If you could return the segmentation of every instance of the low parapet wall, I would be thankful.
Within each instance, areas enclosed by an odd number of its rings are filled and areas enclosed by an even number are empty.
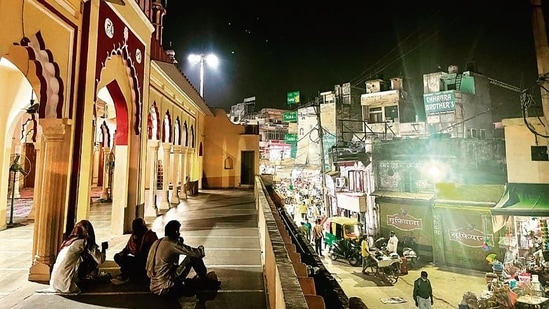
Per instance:
[[[304,309],[309,308],[303,292],[301,288],[283,240],[276,222],[269,202],[270,198],[266,193],[266,189],[260,177],[256,177],[255,190],[255,199],[258,212],[258,222],[262,254],[262,260],[267,297],[269,304],[269,308],[274,309],[284,308],[293,309]]]
[[[313,252],[312,246],[298,234],[295,223],[279,213],[276,202],[270,197],[268,188],[272,183],[264,183],[260,177],[256,177],[255,190],[256,206],[259,214],[258,221],[262,254],[262,261],[264,268],[264,276],[268,302],[271,309],[280,308],[306,308],[315,309],[319,308],[344,309],[349,308],[348,298],[336,281],[326,269],[318,257]],[[312,265],[318,269],[316,274],[309,276],[308,270]]]

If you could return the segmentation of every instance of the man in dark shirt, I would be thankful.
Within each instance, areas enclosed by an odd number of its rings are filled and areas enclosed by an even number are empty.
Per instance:
[[[428,275],[426,271],[421,271],[421,277],[414,281],[413,298],[415,302],[416,307],[423,309],[430,309],[433,304],[432,286],[428,278],[427,279]]]
[[[146,279],[146,269],[145,267],[148,254],[152,244],[158,239],[156,233],[148,228],[143,218],[135,218],[132,223],[132,234],[128,240],[126,246],[119,252],[114,255],[114,260],[120,267],[120,276],[111,280],[113,284],[118,285],[125,284],[131,279]]]

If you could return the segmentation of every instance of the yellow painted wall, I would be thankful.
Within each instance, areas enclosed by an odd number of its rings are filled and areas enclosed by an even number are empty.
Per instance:
[[[204,171],[208,188],[234,188],[240,186],[241,172],[241,151],[255,151],[256,155],[254,164],[255,174],[258,174],[259,156],[259,135],[248,134],[244,134],[245,130],[244,126],[233,124],[228,118],[224,109],[213,109],[214,117],[206,117],[204,140],[204,155],[203,159]],[[232,169],[225,169],[225,162],[228,158],[232,159],[233,165]]]
[[[513,119],[502,119],[505,131],[506,157],[508,180],[509,183],[549,183],[549,161],[531,161],[531,146],[548,146],[547,139],[535,136],[526,126],[522,118],[515,118]],[[534,127],[537,132],[546,135],[545,127],[543,126],[538,118],[531,117],[526,119]]]

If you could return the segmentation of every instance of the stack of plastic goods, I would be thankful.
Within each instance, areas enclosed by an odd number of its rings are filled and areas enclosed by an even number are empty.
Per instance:
[[[545,250],[549,250],[549,231],[548,224],[547,220],[540,220],[540,227],[543,240],[543,249]]]
[[[541,284],[539,281],[538,275],[532,274],[531,280],[531,284],[532,292],[537,296],[544,296],[544,291],[542,287],[541,288]]]

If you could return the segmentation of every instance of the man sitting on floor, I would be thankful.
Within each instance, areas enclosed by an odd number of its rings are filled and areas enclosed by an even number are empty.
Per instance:
[[[198,277],[205,286],[205,288],[217,289],[220,285],[215,272],[208,272],[203,260],[205,253],[203,245],[196,248],[194,248],[185,244],[179,232],[181,225],[177,220],[170,220],[165,227],[165,237],[155,241],[152,246],[147,259],[147,263],[146,267],[148,276],[151,280],[149,288],[152,293],[159,295],[168,295],[181,296],[185,291],[185,280],[192,267]],[[180,265],[178,262],[180,255],[186,256]]]
[[[135,218],[132,223],[132,234],[123,250],[114,255],[114,260],[120,267],[121,275],[117,278],[113,278],[110,282],[116,285],[125,284],[131,280],[141,280],[146,279],[146,271],[145,267],[148,254],[152,245],[158,238],[155,232],[148,228],[143,218]]]

